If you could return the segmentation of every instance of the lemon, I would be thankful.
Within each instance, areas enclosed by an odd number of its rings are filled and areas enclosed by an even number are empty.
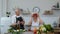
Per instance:
[[[17,32],[19,31],[18,29]]]
[[[23,30],[24,32],[26,31],[24,30]]]

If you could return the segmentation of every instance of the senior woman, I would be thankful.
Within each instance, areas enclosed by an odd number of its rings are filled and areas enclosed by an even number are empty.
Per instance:
[[[39,16],[39,14],[37,13],[33,13],[29,22],[29,25],[31,25],[31,30],[38,29],[41,24],[43,24],[43,22]]]

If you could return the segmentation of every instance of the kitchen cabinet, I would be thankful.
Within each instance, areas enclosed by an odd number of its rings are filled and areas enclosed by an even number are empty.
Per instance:
[[[11,18],[9,17],[2,17],[1,20],[1,25],[0,23],[1,27],[1,34],[5,34],[3,33],[7,32],[7,29],[8,31],[10,24],[11,26]]]
[[[60,28],[58,27],[56,28],[54,28],[54,33],[56,34],[60,34]]]

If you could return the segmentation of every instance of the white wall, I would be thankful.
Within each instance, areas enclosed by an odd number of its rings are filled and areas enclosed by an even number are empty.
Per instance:
[[[6,13],[5,12],[8,10],[9,11],[13,14],[14,12],[13,8],[18,7],[24,9],[24,10],[27,10],[28,7],[30,11],[32,11],[33,7],[38,6],[41,10],[40,10],[40,15],[43,14],[43,13],[45,10],[50,10],[54,4],[56,4],[59,1],[60,2],[60,0],[8,0],[8,3],[7,3],[7,0],[2,0],[1,3],[3,3],[2,6],[0,6],[0,7],[2,7],[2,9],[4,11],[0,12],[1,15],[3,16],[6,16]],[[59,12],[57,14],[58,15]],[[3,13],[2,15],[1,13]],[[6,8],[6,7],[8,7]],[[7,6],[8,5],[8,6]],[[7,8],[8,8],[8,9]]]
[[[0,16],[1,18],[2,8],[2,0],[0,0]]]
[[[14,13],[14,12],[13,8],[17,7],[21,8],[25,10],[27,10],[28,7],[31,12],[33,8],[33,7],[38,6],[41,10],[40,11],[40,15],[42,15],[42,13],[46,10],[50,10],[54,4],[55,5],[58,1],[60,2],[60,0],[12,0],[8,0],[8,3],[6,5],[7,0],[3,1],[5,5],[5,7],[4,5],[5,10],[8,4],[8,12],[9,10],[12,14],[11,15],[15,14]],[[60,15],[60,11],[54,11],[54,15],[51,15],[54,16],[60,16],[59,13]],[[24,15],[25,21],[29,20],[29,18],[26,18]],[[7,10],[3,11],[5,14],[6,11]],[[4,9],[3,8],[3,10],[4,10]],[[45,20],[45,19],[44,18],[44,20]],[[51,18],[51,20],[52,20],[52,19]],[[51,17],[51,16],[50,16],[50,17]]]
[[[0,19],[1,19],[1,11],[2,11],[2,0],[0,0]],[[0,34],[1,34],[1,28],[0,28]],[[1,24],[1,22],[0,23]],[[0,20],[1,21],[1,20]]]
[[[13,16],[14,12],[13,8],[17,7],[21,8],[25,10],[27,10],[28,7],[31,12],[33,8],[33,7],[37,6],[41,9],[40,12],[40,17],[42,15],[45,10],[50,10],[54,4],[55,4],[59,1],[60,3],[60,0],[8,0],[8,2],[7,4],[7,0],[1,0],[1,4],[2,3],[0,7],[2,8],[0,8],[1,12],[0,13],[2,17],[6,16],[6,12],[7,10],[11,12],[11,16],[12,14]],[[60,10],[58,11],[54,11],[54,15],[51,16],[60,16]],[[50,15],[49,17],[51,17]],[[24,16],[24,18],[25,18],[25,17]]]
[[[0,0],[0,15],[1,17],[6,16],[5,11],[6,13],[6,0]]]
[[[43,12],[46,10],[51,10],[52,6],[54,5],[59,1],[60,3],[60,0],[9,0],[8,5],[8,11],[11,11],[13,16],[14,12],[13,8],[17,7],[21,8],[25,10],[27,10],[28,7],[31,12],[32,12],[33,7],[37,6],[38,7],[41,9],[40,12],[40,16],[42,16]],[[47,18],[52,16],[54,17],[58,16],[56,17],[60,16],[60,9],[59,11],[55,11],[54,9],[54,14],[47,17]],[[26,18],[24,15],[25,21],[29,20],[29,17]],[[44,18],[43,20],[45,20]],[[52,18],[51,20],[53,20]],[[48,19],[48,21],[49,21],[49,20]]]
[[[53,5],[57,3],[57,1],[60,1],[58,0],[9,0],[8,7],[9,5],[8,9],[9,8],[8,10],[12,12],[13,12],[13,8],[17,7],[22,8],[23,8],[25,11],[28,7],[31,12],[33,8],[33,7],[37,6],[41,9],[40,12],[41,15],[44,11],[45,10],[50,10],[51,9]]]
[[[40,17],[42,15],[45,10],[50,10],[54,4],[55,5],[58,1],[60,2],[60,0],[12,0],[8,0],[8,2],[7,4],[7,0],[2,0],[4,1],[0,0],[2,1],[2,10],[4,10],[0,12],[4,14],[1,14],[3,17],[6,16],[6,12],[7,10],[11,12],[11,16],[12,14],[13,16],[14,12],[13,8],[17,7],[21,8],[25,10],[27,10],[28,7],[31,12],[33,8],[33,7],[37,6],[41,9],[40,12]],[[54,11],[54,14],[48,17],[55,16],[53,17],[57,16],[60,16],[60,10],[58,11]],[[29,18],[26,18],[25,16],[23,17],[27,19],[25,20],[29,20]]]

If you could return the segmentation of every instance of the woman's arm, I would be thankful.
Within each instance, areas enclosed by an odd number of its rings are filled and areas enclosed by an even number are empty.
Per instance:
[[[31,17],[28,25],[31,25],[32,23],[32,19]]]
[[[38,16],[39,19],[39,23],[42,24],[43,24],[43,20],[39,17]]]
[[[31,19],[29,22],[29,25],[33,24],[32,23]]]
[[[43,20],[41,19],[39,19],[39,23],[42,24],[43,24]]]

